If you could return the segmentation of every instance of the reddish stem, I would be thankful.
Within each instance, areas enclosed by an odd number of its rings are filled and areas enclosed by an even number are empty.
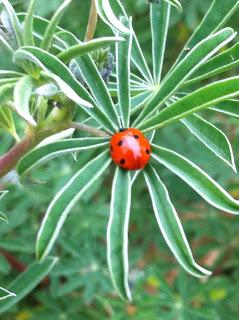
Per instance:
[[[22,157],[25,154],[34,146],[34,140],[32,136],[26,136],[22,141],[17,144],[4,155],[0,158],[0,177],[2,177],[11,170],[15,167],[18,162]]]

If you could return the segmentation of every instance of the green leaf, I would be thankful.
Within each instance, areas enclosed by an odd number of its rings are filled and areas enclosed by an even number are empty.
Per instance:
[[[109,165],[111,161],[109,157],[109,151],[107,150],[96,157],[87,164],[71,178],[69,182],[59,191],[49,206],[38,233],[36,245],[36,254],[38,259],[41,260],[45,258],[48,254],[52,248],[67,217],[69,213],[72,208],[80,198],[92,185],[103,173]]]
[[[90,89],[92,94],[99,105],[101,109],[107,116],[111,121],[114,130],[118,131],[120,126],[120,122],[113,102],[105,83],[102,78],[92,58],[88,55],[83,55],[85,56],[78,57],[76,60],[78,64],[79,68],[84,79]]]
[[[89,54],[78,57],[75,62],[84,80],[90,89],[91,92],[97,102],[103,111],[108,117],[114,125],[116,131],[120,126],[120,122],[113,102],[105,83],[102,78],[93,60]],[[79,44],[79,41],[73,37],[68,36],[68,40],[71,45],[75,45]],[[66,47],[68,46],[68,42],[65,42]]]
[[[129,270],[128,255],[128,232],[131,198],[131,184],[130,173],[129,171],[125,171],[117,167],[114,177],[112,188],[110,216],[107,231],[107,256],[108,264],[113,284],[119,295],[123,298],[131,300],[131,295],[128,283],[128,274]]]
[[[161,2],[167,2],[181,11],[182,11],[182,7],[180,1],[178,0],[164,0]]]
[[[158,175],[155,169],[151,166],[147,166],[144,172],[145,179],[148,187],[152,202],[154,213],[160,229],[165,240],[170,249],[182,267],[188,272],[194,276],[198,277],[202,277],[209,276],[211,273],[198,265],[195,261],[192,254],[191,250],[183,230],[180,220],[174,207],[170,199],[169,194],[165,186]]]
[[[13,99],[13,89],[15,85],[15,83],[9,83],[11,84],[7,84],[0,86],[0,105],[3,105],[7,103],[8,101]]]
[[[25,18],[24,23],[24,31],[23,35],[24,41],[24,45],[30,45],[34,46],[35,42],[34,41],[34,37],[33,32],[34,32],[33,28],[34,14],[36,0],[31,0],[30,4],[29,5],[28,11]]]
[[[108,25],[112,28],[113,27],[120,32],[125,33],[130,33],[130,30],[121,23],[121,22],[115,15],[110,4],[109,0],[96,0],[96,3],[97,11],[101,19]]]
[[[93,99],[84,87],[76,80],[74,76],[68,68],[58,59],[51,54],[47,52],[37,48],[33,47],[25,47],[23,51],[23,49],[18,50],[15,54],[15,60],[22,59],[26,59],[31,61],[37,65],[45,71],[49,77],[51,77],[57,83],[59,87],[66,96],[80,106],[85,112],[91,116],[107,129],[111,132],[117,129],[109,118],[102,111],[96,104]],[[94,109],[90,108],[94,105]]]
[[[234,100],[230,99],[232,100],[227,100],[220,103],[216,104],[216,106],[210,108],[210,110],[216,111],[228,115],[238,118],[239,118],[239,102],[238,100]]]
[[[139,94],[138,94],[131,98],[131,114],[133,114],[141,108],[143,108],[152,96],[153,95],[153,91],[152,90],[148,90],[143,92]]]
[[[108,46],[115,42],[120,42],[124,40],[123,38],[119,37],[101,37],[103,38],[94,39],[85,43],[79,43],[75,45],[70,47],[58,54],[58,58],[65,63],[69,63],[72,59],[77,57],[91,52],[95,50],[97,50],[105,46]]]
[[[171,150],[161,147],[152,144],[153,152],[152,156],[156,164],[160,163],[166,167],[178,176],[184,181],[193,189],[204,199],[210,204],[215,207],[221,210],[234,214],[239,215],[239,201],[234,199],[215,181],[205,172],[196,165],[186,158],[179,154]]]
[[[22,46],[23,44],[23,39],[22,28],[19,20],[12,6],[8,0],[2,0],[2,2],[7,12],[9,18],[9,22],[14,33],[18,47]]]
[[[1,212],[0,213],[0,220],[4,221],[4,222],[8,223],[8,219],[6,215]]]
[[[231,16],[239,6],[239,0],[228,0],[223,3],[223,6],[221,0],[214,0],[210,8],[207,12],[201,23],[192,35],[188,42],[186,44],[180,55],[177,60],[174,66],[175,67],[188,53],[194,47],[201,41],[205,38],[219,30],[226,22]]]
[[[160,4],[152,3],[150,6],[150,19],[151,23],[152,43],[153,70],[154,74],[154,79],[155,83],[160,83],[163,64],[165,52],[166,43],[168,31],[170,14],[170,4],[165,1],[160,1]]]
[[[174,103],[170,105],[161,111],[155,116],[147,120],[139,126],[140,129],[146,131],[158,128],[177,122],[179,119],[184,118],[194,113],[209,107],[217,103],[232,97],[239,95],[239,77],[233,77],[216,82],[208,85],[186,96]]]
[[[0,34],[0,42],[3,46],[6,50],[7,49],[8,52],[9,50],[12,55],[14,53],[14,51],[7,40],[5,40],[3,36]]]
[[[237,172],[234,159],[233,151],[230,142],[227,137],[223,132],[206,120],[199,116],[195,114],[187,119],[182,119],[181,121],[189,130],[193,135],[197,138],[209,149],[218,157],[222,160],[228,165],[236,172]]]
[[[2,106],[4,107],[0,107],[0,127],[9,133],[18,141],[19,139],[18,135],[17,135],[15,126],[10,108],[6,107]]]
[[[132,61],[137,68],[140,72],[141,74],[147,82],[148,84],[152,84],[154,83],[153,78],[150,71],[143,53],[136,35],[134,31],[133,32],[132,49],[132,53],[131,57]]]
[[[190,51],[188,55],[181,61],[173,71],[166,76],[155,95],[152,99],[143,110],[135,122],[136,127],[141,121],[146,119],[168,99],[180,86],[200,65],[218,51],[235,37],[235,34],[231,28],[226,28],[211,36],[210,36],[202,41]]]
[[[202,65],[192,76],[192,78],[185,82],[184,86],[193,84],[208,78],[219,74],[230,70],[238,66],[239,66],[239,43],[236,44],[236,45],[220,54],[212,58]]]
[[[28,153],[22,158],[18,164],[17,171],[19,175],[23,175],[28,173],[40,165],[58,156],[74,152],[107,146],[109,143],[108,139],[100,138],[78,138],[74,139],[69,139],[58,141],[45,145],[38,147],[34,149]]]
[[[116,44],[116,59],[117,83],[118,101],[121,118],[123,128],[128,128],[130,119],[130,108],[131,110],[130,101],[130,62],[132,43],[132,36],[133,38],[131,19],[129,25],[129,29],[131,30],[129,34],[119,34],[119,36],[124,36],[125,40],[124,42],[120,42]]]
[[[23,76],[17,83],[14,90],[14,100],[15,108],[18,114],[30,124],[34,126],[37,126],[36,122],[32,116],[30,112],[30,101],[34,88],[34,84],[33,80],[31,76]]]
[[[11,297],[15,297],[16,295],[16,294],[9,291],[8,290],[1,287],[0,288],[0,301],[2,301]],[[1,303],[0,305],[1,307]]]
[[[8,70],[0,70],[0,79],[5,78],[18,78],[23,76],[25,74],[17,72],[16,71]]]
[[[55,265],[58,260],[57,258],[49,257],[44,262],[40,263],[36,262],[29,266],[26,271],[21,274],[17,277],[15,281],[11,283],[8,289],[16,293],[16,296],[10,299],[6,300],[0,304],[0,313],[7,311],[20,301],[40,283],[52,269]]]
[[[64,2],[58,9],[53,16],[50,22],[47,27],[41,43],[40,48],[45,50],[47,51],[50,49],[52,42],[54,34],[60,21],[68,6],[71,2],[73,0],[65,0]]]
[[[142,51],[138,40],[136,35],[134,31],[133,32],[132,47],[132,51],[131,58],[133,62],[142,75],[149,84],[153,84],[154,82],[148,66]],[[113,11],[118,18],[123,17],[125,17],[128,21],[129,19],[120,1],[119,0],[115,0],[110,2]],[[101,4],[99,4],[103,1],[102,0],[98,1],[99,10],[101,10],[102,18],[106,24],[107,23],[113,30],[113,32],[116,32],[114,28],[112,28],[112,24],[106,22],[107,19],[103,17],[103,12]],[[127,33],[131,31],[129,30],[128,29]]]

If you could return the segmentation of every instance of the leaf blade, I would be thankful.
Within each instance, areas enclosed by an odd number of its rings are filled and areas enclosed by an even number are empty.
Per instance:
[[[68,182],[58,193],[54,198],[47,210],[46,214],[44,218],[37,236],[36,249],[36,255],[39,260],[43,260],[48,254],[52,248],[63,225],[71,209],[74,205],[79,199],[86,190],[91,186],[94,181],[100,177],[109,165],[111,161],[108,154],[108,150],[102,153],[94,159],[87,164],[71,178]]]
[[[115,42],[119,42],[123,40],[123,38],[119,37],[101,37],[103,38],[94,39],[85,43],[79,43],[66,49],[58,54],[58,58],[65,63],[67,63],[74,58],[81,55],[87,54],[95,50],[102,48],[102,47],[110,45]]]
[[[76,139],[69,139],[57,141],[34,149],[25,155],[20,161],[17,168],[18,175],[24,175],[33,169],[34,169],[46,161],[50,160],[57,156],[74,152],[107,146],[109,142],[103,138],[80,138]]]
[[[196,165],[186,158],[179,154],[169,149],[153,145],[153,152],[152,156],[156,161],[156,165],[160,163],[162,164],[179,177],[184,181],[193,189],[205,200],[210,204],[216,208],[233,214],[239,214],[239,201],[234,199],[215,181],[205,172]]]
[[[167,190],[156,171],[152,166],[148,166],[144,171],[144,175],[149,191],[154,210],[155,216],[163,236],[167,244],[182,267],[188,272],[194,276],[198,277],[202,277],[209,276],[211,273],[198,265],[194,259],[189,245],[185,235],[180,221],[176,211],[171,201]]]
[[[40,48],[46,50],[47,52],[50,48],[53,38],[55,32],[60,21],[68,6],[71,2],[73,0],[65,0],[61,6],[58,9],[53,16],[47,27],[44,35],[40,45]]]
[[[112,188],[110,216],[107,229],[107,256],[108,264],[113,284],[115,288],[121,297],[131,300],[131,295],[128,283],[128,268],[129,270],[128,261],[128,228],[130,211],[131,193],[131,180],[129,171],[124,171],[117,167],[115,173]]]
[[[169,24],[170,10],[170,3],[162,0],[159,4],[155,3],[150,3],[150,19],[151,23],[152,45],[153,69],[155,83],[160,83],[165,51],[167,36]]]
[[[41,281],[52,269],[58,260],[57,258],[50,257],[41,263],[36,262],[29,266],[29,268],[15,279],[16,280],[9,285],[9,290],[16,292],[16,296],[10,299],[6,300],[0,304],[0,314],[8,310],[16,304],[21,300],[33,289],[38,285]]]
[[[116,67],[117,81],[118,101],[121,117],[123,128],[128,128],[130,120],[130,108],[131,110],[130,101],[130,60],[132,45],[132,40],[133,38],[131,20],[129,23],[130,34],[119,34],[119,36],[124,36],[125,41],[116,44],[116,60],[117,62]]]
[[[14,98],[15,108],[18,114],[30,124],[34,126],[38,125],[37,124],[30,112],[30,100],[34,87],[34,83],[31,76],[23,76],[17,83],[14,90]]]
[[[218,157],[233,169],[235,173],[237,172],[234,159],[233,151],[230,142],[225,134],[219,129],[212,124],[201,117],[195,114],[187,119],[181,119],[181,121],[194,136],[198,139],[210,150]]]
[[[188,116],[194,113],[209,107],[217,103],[228,99],[238,95],[239,93],[239,77],[234,77],[226,79],[213,83],[201,88],[186,96],[174,103],[170,105],[161,111],[155,116],[147,120],[139,126],[140,129],[146,131],[158,128],[174,123],[180,119]]]
[[[178,64],[176,68],[165,77],[159,89],[155,95],[152,99],[143,110],[135,121],[135,125],[137,125],[145,119],[150,117],[150,115],[164,103],[180,86],[200,65],[214,54],[227,43],[232,40],[235,36],[235,34],[231,28],[226,28],[216,33],[203,40]]]

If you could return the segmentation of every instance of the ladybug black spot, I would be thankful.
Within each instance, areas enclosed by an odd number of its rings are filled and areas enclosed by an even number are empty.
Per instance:
[[[125,159],[121,159],[120,162],[121,165],[124,165],[125,163]]]
[[[127,130],[126,128],[121,128],[120,127],[119,132],[123,132]]]
[[[137,134],[133,136],[135,139],[139,139],[139,134],[138,136]]]
[[[121,139],[118,143],[118,146],[122,146],[123,145],[123,141]]]
[[[149,154],[150,154],[150,150],[148,149],[146,149],[146,153]]]

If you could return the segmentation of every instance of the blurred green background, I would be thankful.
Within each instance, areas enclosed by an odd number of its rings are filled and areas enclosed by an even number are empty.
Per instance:
[[[45,281],[20,303],[11,310],[0,317],[5,320],[99,320],[103,319],[122,320],[130,319],[141,320],[238,320],[239,316],[239,218],[214,210],[206,204],[190,189],[163,167],[161,174],[170,192],[173,201],[178,211],[195,256],[200,263],[214,271],[213,276],[206,280],[198,280],[187,274],[179,267],[166,245],[155,222],[150,202],[141,177],[134,186],[130,233],[130,282],[133,287],[134,299],[132,303],[121,301],[115,294],[109,279],[106,261],[106,249],[105,238],[109,207],[111,180],[111,170],[109,170],[107,178],[96,183],[93,189],[88,192],[72,212],[55,247],[54,254],[60,257],[60,261],[50,275],[50,281]],[[27,265],[34,261],[34,243],[39,224],[49,203],[54,195],[76,170],[89,160],[92,154],[88,151],[77,155],[77,162],[71,155],[56,159],[49,164],[37,170],[35,176],[46,183],[21,187],[14,171],[0,181],[0,190],[7,189],[11,192],[1,201],[0,210],[6,213],[9,218],[9,224],[0,224],[0,284],[7,288],[8,283]],[[239,178],[220,162],[199,142],[192,136],[188,135],[183,125],[174,125],[159,132],[156,139],[162,145],[166,145],[192,159],[232,193],[235,197],[239,198]],[[182,0],[183,10],[182,16],[173,8],[171,16],[171,25],[165,61],[165,71],[171,65],[185,42],[197,26],[212,0]],[[134,26],[150,65],[151,64],[149,15],[146,0],[122,0],[129,13],[133,16]],[[89,11],[89,0],[74,0],[61,24],[83,40]],[[205,110],[205,115],[228,135],[232,143],[238,164],[238,141],[239,133],[237,120]],[[39,0],[36,13],[48,19],[62,1]],[[9,149],[13,143],[12,138],[0,131],[0,155]],[[6,53],[0,50],[0,68],[11,68],[11,64]],[[28,1],[11,1],[20,13],[28,7]],[[109,28],[99,22],[96,36],[110,34]],[[234,15],[229,22],[237,31],[239,27],[238,15]]]

